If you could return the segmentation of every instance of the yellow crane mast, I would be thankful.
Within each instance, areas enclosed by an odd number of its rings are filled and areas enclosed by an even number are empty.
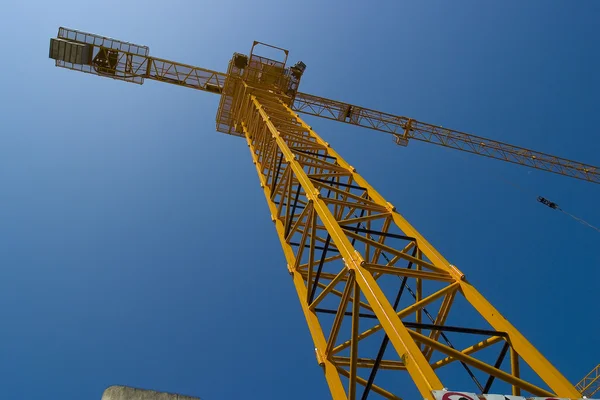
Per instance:
[[[469,399],[468,393],[488,394],[492,390],[517,396],[580,398],[582,389],[572,384],[513,326],[476,289],[459,269],[450,263],[385,199],[346,161],[299,116],[298,112],[336,120],[389,133],[402,145],[413,139],[441,145],[600,184],[600,174],[596,167],[385,113],[298,92],[299,84],[306,65],[301,62],[287,67],[288,51],[255,41],[249,55],[234,53],[226,74],[153,57],[147,47],[60,27],[57,38],[51,38],[50,53],[57,66],[140,84],[148,78],[221,95],[217,118],[217,131],[245,138],[285,256],[286,266],[295,287],[314,345],[317,362],[322,368],[333,399],[349,399],[377,397],[399,400],[402,389],[389,374],[412,381],[424,399],[449,400],[447,388],[457,389],[444,378],[463,369],[473,384],[460,395]],[[281,54],[277,60],[259,56],[264,45]]]

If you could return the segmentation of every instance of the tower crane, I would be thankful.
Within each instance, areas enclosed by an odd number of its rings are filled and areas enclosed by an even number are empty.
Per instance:
[[[303,62],[288,65],[288,50],[255,41],[249,54],[234,53],[224,73],[149,56],[149,47],[61,27],[56,38],[51,38],[49,54],[56,66],[139,84],[150,79],[220,95],[216,124],[217,131],[245,139],[285,257],[286,267],[295,288],[314,346],[315,355],[334,399],[400,398],[403,390],[402,379],[413,383],[424,399],[445,400],[486,396],[492,392],[531,397],[581,398],[583,386],[572,384],[475,288],[458,268],[449,262],[424,237],[345,160],[300,117],[299,113],[330,119],[391,134],[397,144],[404,146],[414,139],[600,184],[600,172],[597,167],[406,118],[297,91],[306,66]],[[463,370],[470,387],[461,387],[459,393],[446,379]],[[278,57],[262,57],[266,48]]]

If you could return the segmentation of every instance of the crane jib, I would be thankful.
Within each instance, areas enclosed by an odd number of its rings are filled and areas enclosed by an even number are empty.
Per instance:
[[[416,140],[545,171],[594,183],[600,183],[600,169],[594,166],[481,137],[422,122],[405,117],[382,112],[297,91],[297,82],[291,93],[286,93],[291,99],[291,109],[305,114],[338,121],[391,134],[398,145],[407,146],[410,140]],[[57,39],[52,37],[50,45],[50,58],[55,59],[57,66],[140,84],[149,79],[223,95],[228,74],[158,58],[149,57],[149,47],[60,27]],[[301,76],[307,66],[300,62],[289,69],[289,76]],[[217,130],[238,136],[242,136],[231,129],[225,129],[222,120]],[[239,53],[233,64],[242,62]]]

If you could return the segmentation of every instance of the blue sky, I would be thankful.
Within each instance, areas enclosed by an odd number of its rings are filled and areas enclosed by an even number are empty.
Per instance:
[[[255,39],[291,49],[291,58],[307,63],[301,91],[403,115],[592,164],[599,165],[597,94],[600,90],[598,49],[600,5],[598,1],[410,2],[280,2],[276,1],[162,2],[7,1],[3,8],[3,72],[0,76],[0,338],[0,374],[5,398],[99,399],[106,386],[120,384],[199,396],[206,400],[236,398],[285,399],[328,398],[328,389],[314,358],[312,344],[244,141],[215,132],[216,96],[151,81],[139,86],[55,68],[48,58],[48,43],[61,25],[150,46],[150,54],[224,72],[233,52],[247,52]],[[538,193],[556,202],[567,211],[600,225],[600,186],[419,143],[400,149],[387,135],[309,117],[310,124],[450,260],[465,272],[478,289],[574,383],[600,361],[600,338],[596,313],[600,234],[534,201]],[[415,397],[414,388],[407,388],[405,398]],[[527,190],[516,190],[507,180]]]

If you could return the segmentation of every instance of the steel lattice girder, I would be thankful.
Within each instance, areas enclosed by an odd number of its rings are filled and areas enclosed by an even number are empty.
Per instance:
[[[460,364],[467,370],[481,390],[489,388],[494,380],[509,383],[516,396],[522,390],[540,396],[580,397],[578,391],[469,283],[458,269],[450,264],[374,189],[276,95],[246,86],[238,95],[243,97],[239,116],[268,204],[314,343],[318,362],[323,367],[333,398],[356,398],[359,385],[386,398],[399,399],[394,392],[373,383],[377,370],[392,370],[409,374],[424,398],[432,399],[431,393],[444,387],[437,374],[438,368]],[[457,296],[462,297],[479,316],[488,329],[446,325]],[[398,310],[399,300],[392,302],[380,282],[391,275],[400,278],[401,288],[396,297],[400,298],[405,288],[411,290],[411,303]],[[454,348],[448,340],[448,333],[465,335],[484,334],[488,338],[474,341],[462,350]],[[541,388],[519,376],[519,359],[523,359],[547,385],[548,389]],[[379,354],[363,354],[362,342],[383,329],[385,336]],[[501,344],[500,356],[491,363],[476,357],[484,350],[497,343]],[[392,346],[397,359],[383,359],[387,340]],[[501,368],[504,357],[510,349],[510,365],[508,372]],[[484,388],[472,371],[489,375]],[[334,315],[333,323],[324,322],[324,315]],[[371,370],[368,378],[362,377],[358,370]],[[406,285],[408,280],[414,281],[415,292]],[[427,306],[438,309],[433,314],[427,311]],[[424,314],[432,324],[423,324]],[[442,357],[432,362],[434,353]]]

